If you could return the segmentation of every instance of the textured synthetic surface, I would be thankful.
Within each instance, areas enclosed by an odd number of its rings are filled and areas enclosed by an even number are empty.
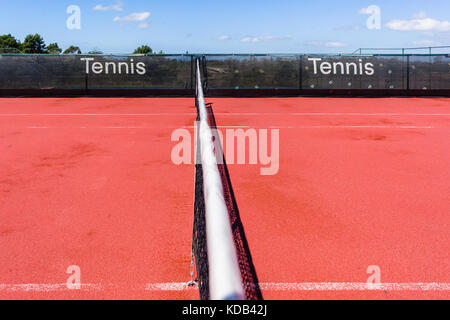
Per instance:
[[[230,127],[263,128],[278,128],[280,132],[280,172],[273,176],[260,176],[261,165],[228,165],[247,238],[265,299],[354,298],[449,298],[450,267],[448,256],[450,241],[448,234],[450,204],[448,195],[450,152],[450,105],[450,99],[417,99],[413,98],[367,99],[311,98],[229,99],[210,98],[218,125],[223,132]],[[370,265],[380,266],[382,283],[405,284],[399,286],[387,285],[385,290],[369,291],[364,285],[370,275],[366,271]]]

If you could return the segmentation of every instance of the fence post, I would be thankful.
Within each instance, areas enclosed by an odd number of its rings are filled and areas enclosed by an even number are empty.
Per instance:
[[[194,57],[193,55],[189,56],[191,57],[191,66],[190,79],[191,77],[190,82],[190,88],[191,90],[194,89],[194,81],[195,83],[194,76],[195,78],[194,73]]]
[[[407,58],[407,86],[406,90],[409,91],[410,91],[410,55],[408,55]]]
[[[299,92],[300,94],[303,88],[303,57],[305,56],[301,55],[299,57]]]
[[[205,54],[203,55],[202,56],[202,64],[204,83],[204,90],[206,94],[208,93],[209,89],[209,83],[207,67],[207,59]]]
[[[433,62],[432,57],[430,52],[429,59],[429,90],[433,89],[432,88],[432,66]],[[430,51],[431,53],[431,49],[430,47]]]

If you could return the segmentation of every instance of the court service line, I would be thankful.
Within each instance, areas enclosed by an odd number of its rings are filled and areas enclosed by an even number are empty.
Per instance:
[[[69,289],[66,283],[62,284],[0,284],[0,292],[4,291],[19,292],[44,292],[65,291],[73,290],[74,289]],[[81,284],[79,290],[85,291],[102,290],[103,286],[96,284]]]
[[[92,117],[101,116],[101,117],[108,116],[130,116],[134,117],[145,116],[196,116],[196,113],[141,113],[119,114],[112,114],[114,113],[108,114],[86,113],[67,113],[55,114],[35,113],[37,114],[29,113],[17,113],[13,114],[0,114],[0,117],[13,117],[15,116],[20,117],[41,116],[56,117],[60,116],[75,117],[85,117],[94,116]]]
[[[276,115],[283,116],[411,116],[426,117],[431,116],[450,117],[450,113],[327,113],[313,112],[311,113],[215,113],[215,115],[226,116],[272,116]],[[101,113],[63,113],[59,114],[43,113],[13,113],[9,114],[0,114],[0,117],[8,117],[21,116],[25,117],[34,116],[43,116],[56,117],[60,116],[75,117],[82,117],[91,116],[95,117],[112,116],[130,116],[135,117],[146,116],[195,116],[197,113],[125,113],[121,114],[109,113],[99,114]]]
[[[353,282],[324,282],[320,283],[260,283],[259,288],[263,290],[280,291],[450,291],[450,283],[387,283],[373,284]],[[180,291],[186,289],[186,283],[161,283],[147,284],[146,290],[151,291]]]
[[[401,126],[373,125],[346,125],[338,126],[340,125],[333,126],[327,125],[329,126],[288,126],[284,127],[280,126],[272,126],[268,128],[273,129],[340,129],[338,128],[345,129],[400,129],[435,129],[438,127],[432,126],[408,126],[404,125],[404,126],[399,125]]]
[[[266,128],[260,128],[248,126],[217,126],[218,129],[443,129],[447,127],[423,126],[390,126],[382,125],[378,126],[374,125],[341,125],[332,126],[328,125],[329,126],[270,126]],[[25,129],[154,129],[159,127],[143,126],[105,126],[91,127],[87,126],[71,127],[62,127],[40,126],[29,126]],[[180,128],[187,129],[194,129],[194,126],[183,126]],[[177,129],[179,127],[162,127],[165,128]]]
[[[312,112],[310,113],[215,113],[215,114],[224,116],[227,115],[234,115],[232,116],[241,115],[262,116],[266,115],[270,116],[275,115],[301,116],[450,116],[450,114],[434,113],[328,113]]]
[[[389,126],[385,125],[343,125],[339,125],[333,126],[327,125],[329,126],[270,126],[266,128],[261,127],[257,128],[258,127],[244,126],[217,126],[216,129],[227,128],[235,128],[240,129],[238,128],[259,129],[337,129],[341,128],[346,129],[356,128],[358,129],[362,128],[377,129],[434,129],[439,128],[434,126],[413,126],[401,125],[397,126],[393,125]],[[184,126],[183,128],[188,129],[192,129],[196,127],[192,126]]]
[[[260,283],[258,287],[262,290],[279,291],[450,291],[450,283],[431,282],[425,283],[420,282],[416,283],[387,283],[373,284],[354,282],[313,282],[309,283]],[[44,292],[67,291],[102,291],[108,289],[129,289],[151,291],[182,291],[191,289],[183,282],[168,282],[166,283],[149,283],[143,286],[131,286],[116,284],[81,284],[79,289],[69,289],[66,283],[62,284],[0,284],[0,292]]]
[[[272,115],[287,116],[420,116],[434,116],[449,117],[450,114],[440,113],[325,113],[315,112],[317,113],[311,112],[313,113],[215,113],[216,115],[225,116],[274,116]]]

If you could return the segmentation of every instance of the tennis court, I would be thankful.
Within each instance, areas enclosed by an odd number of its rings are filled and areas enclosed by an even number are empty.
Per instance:
[[[249,299],[387,299],[448,298],[450,289],[448,255],[450,244],[448,237],[450,202],[448,196],[449,164],[450,98],[408,97],[420,86],[414,77],[419,65],[432,66],[433,61],[376,57],[366,63],[366,77],[351,75],[337,83],[324,77],[312,77],[307,61],[317,64],[322,58],[303,56],[281,57],[199,57],[183,56],[139,57],[144,61],[157,59],[163,68],[168,63],[177,71],[171,79],[152,77],[138,85],[134,75],[113,83],[104,91],[95,91],[113,78],[85,76],[85,89],[64,81],[61,88],[53,77],[36,77],[36,73],[11,75],[2,86],[6,91],[67,95],[59,98],[0,98],[0,216],[1,220],[0,299]],[[361,94],[374,85],[380,98],[290,97],[280,95],[327,91],[329,95],[350,85]],[[445,64],[430,69],[420,94],[427,95],[445,90]],[[74,97],[80,95],[138,95],[171,93],[190,97],[116,97]],[[363,66],[362,57],[348,57],[332,65],[352,67]],[[19,56],[36,68],[47,62],[39,57]],[[390,76],[378,79],[367,78],[374,67]],[[402,92],[405,97],[385,97],[383,87]],[[172,80],[172,89],[158,87],[160,81]],[[266,81],[274,87],[263,89],[252,85]],[[23,88],[14,81],[28,79]],[[132,66],[135,57],[121,57],[128,60]],[[260,98],[242,97],[263,93]],[[294,89],[285,80],[300,85]],[[76,72],[78,84],[84,79]],[[58,71],[64,79],[65,68]],[[139,86],[137,91],[126,86]],[[231,80],[237,87],[228,87]]]
[[[192,232],[193,169],[188,166],[175,166],[171,161],[171,133],[176,128],[194,124],[195,104],[193,99],[81,99],[2,99],[1,104],[1,186],[1,236],[2,248],[0,297],[4,298],[93,298],[116,299],[143,298],[147,299],[196,298],[195,290],[170,292],[151,289],[159,283],[186,282],[189,271],[190,251]],[[68,291],[65,284],[69,276],[66,271],[71,264],[81,267],[82,290]],[[158,111],[152,115],[149,110]]]
[[[212,105],[217,128],[244,128],[280,130],[279,172],[274,175],[260,175],[261,166],[228,164],[229,175],[259,286],[264,299],[381,298],[449,298],[448,236],[450,203],[448,198],[449,164],[450,99],[440,98],[389,98],[383,99],[329,98],[206,98]],[[98,299],[199,299],[198,288],[184,286],[190,279],[195,165],[174,165],[171,159],[173,131],[182,127],[192,132],[197,114],[193,98],[16,98],[0,100],[1,186],[1,237],[2,247],[0,297],[4,299]],[[72,265],[81,267],[81,290],[68,290],[66,268]],[[366,286],[367,268],[375,264],[381,268],[381,287],[372,291]]]
[[[224,126],[248,126],[252,128],[280,128],[280,172],[272,176],[261,176],[258,166],[229,166],[237,199],[264,297],[268,299],[321,299],[448,298],[449,206],[448,190],[450,150],[446,137],[450,130],[449,99],[420,99],[410,98],[364,99],[314,98],[230,99],[212,99],[217,122]],[[367,268],[373,265],[380,266],[382,287],[378,290],[369,290],[365,283],[368,278]]]

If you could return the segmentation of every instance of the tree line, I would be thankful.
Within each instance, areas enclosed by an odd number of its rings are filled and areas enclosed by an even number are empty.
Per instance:
[[[47,45],[41,35],[37,34],[30,34],[26,36],[23,42],[20,41],[10,34],[6,34],[4,35],[0,35],[0,53],[12,53],[35,54],[82,54],[81,49],[77,46],[72,45],[63,51],[59,46],[58,43],[51,43]],[[155,54],[163,54],[163,51],[155,52],[147,45],[142,45],[134,50],[133,54],[144,54],[148,55]],[[87,52],[87,54],[103,54],[103,52],[97,49]]]

